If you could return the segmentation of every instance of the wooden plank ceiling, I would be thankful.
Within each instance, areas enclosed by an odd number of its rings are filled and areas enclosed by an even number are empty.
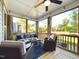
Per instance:
[[[58,8],[62,7],[72,2],[77,0],[60,0],[64,2],[61,5],[55,4],[55,3],[51,3],[51,5],[49,6],[48,12],[45,11],[45,7],[44,4],[42,4],[36,8],[34,6],[37,5],[38,3],[41,2],[42,0],[4,0],[5,6],[6,6],[7,10],[9,12],[9,14],[11,14],[11,15],[15,15],[15,16],[17,15],[22,17],[27,17],[31,19],[38,19],[39,18],[40,19],[40,17],[41,17],[47,14],[47,13],[50,13],[51,11],[57,10]],[[53,12],[52,13],[53,13]]]

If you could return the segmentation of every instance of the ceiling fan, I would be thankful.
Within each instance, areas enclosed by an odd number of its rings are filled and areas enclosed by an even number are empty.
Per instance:
[[[46,11],[48,11],[48,6],[52,3],[59,4],[59,5],[63,2],[59,0],[43,0],[42,2],[38,3],[35,7],[35,8],[41,5],[42,4],[44,4],[46,7]]]

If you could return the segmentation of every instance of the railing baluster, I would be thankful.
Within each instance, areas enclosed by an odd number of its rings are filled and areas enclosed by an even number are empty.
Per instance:
[[[73,44],[74,42],[73,46],[74,52],[75,50],[75,45],[76,47],[75,42],[75,37],[73,37]]]
[[[60,36],[58,36],[58,41],[60,44]]]
[[[70,37],[68,37],[69,41],[68,49],[70,50]]]
[[[58,46],[60,46],[60,40],[61,42],[60,37],[61,36],[58,36],[59,42]]]
[[[77,44],[78,42],[77,47],[78,53],[79,55],[79,35],[78,37]]]
[[[65,45],[66,43],[66,35],[65,37]]]
[[[64,43],[65,43],[64,40],[64,36],[62,36],[63,42]]]
[[[60,41],[61,37],[59,35],[59,45],[60,47],[61,39]]]
[[[67,46],[68,51],[69,49],[69,36],[67,36],[67,44],[66,42]]]
[[[67,35],[66,37],[65,44],[67,44]],[[67,47],[66,48],[67,50]]]
[[[62,36],[60,36],[60,43],[62,43]]]
[[[70,36],[70,49],[72,52],[72,38]]]
[[[72,38],[71,44],[72,46],[72,52],[73,50],[73,36]]]
[[[66,46],[66,42],[67,36],[65,36],[65,44]],[[67,46],[66,47],[67,49]]]
[[[59,44],[59,36],[57,36],[57,44]]]

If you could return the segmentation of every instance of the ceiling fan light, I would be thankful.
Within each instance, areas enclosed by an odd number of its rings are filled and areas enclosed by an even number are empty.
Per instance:
[[[45,6],[49,6],[51,4],[50,0],[46,0],[44,3]]]

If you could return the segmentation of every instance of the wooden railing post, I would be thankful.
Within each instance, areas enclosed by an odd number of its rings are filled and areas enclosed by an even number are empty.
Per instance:
[[[7,39],[10,39],[11,34],[12,36],[13,28],[13,21],[12,23],[13,19],[11,15],[7,15]]]
[[[48,38],[50,36],[51,32],[51,23],[52,17],[50,17],[52,16],[48,17]]]
[[[26,19],[26,34],[28,31],[28,19]]]
[[[36,32],[38,37],[38,27],[39,29],[38,25],[39,21],[36,21]]]

